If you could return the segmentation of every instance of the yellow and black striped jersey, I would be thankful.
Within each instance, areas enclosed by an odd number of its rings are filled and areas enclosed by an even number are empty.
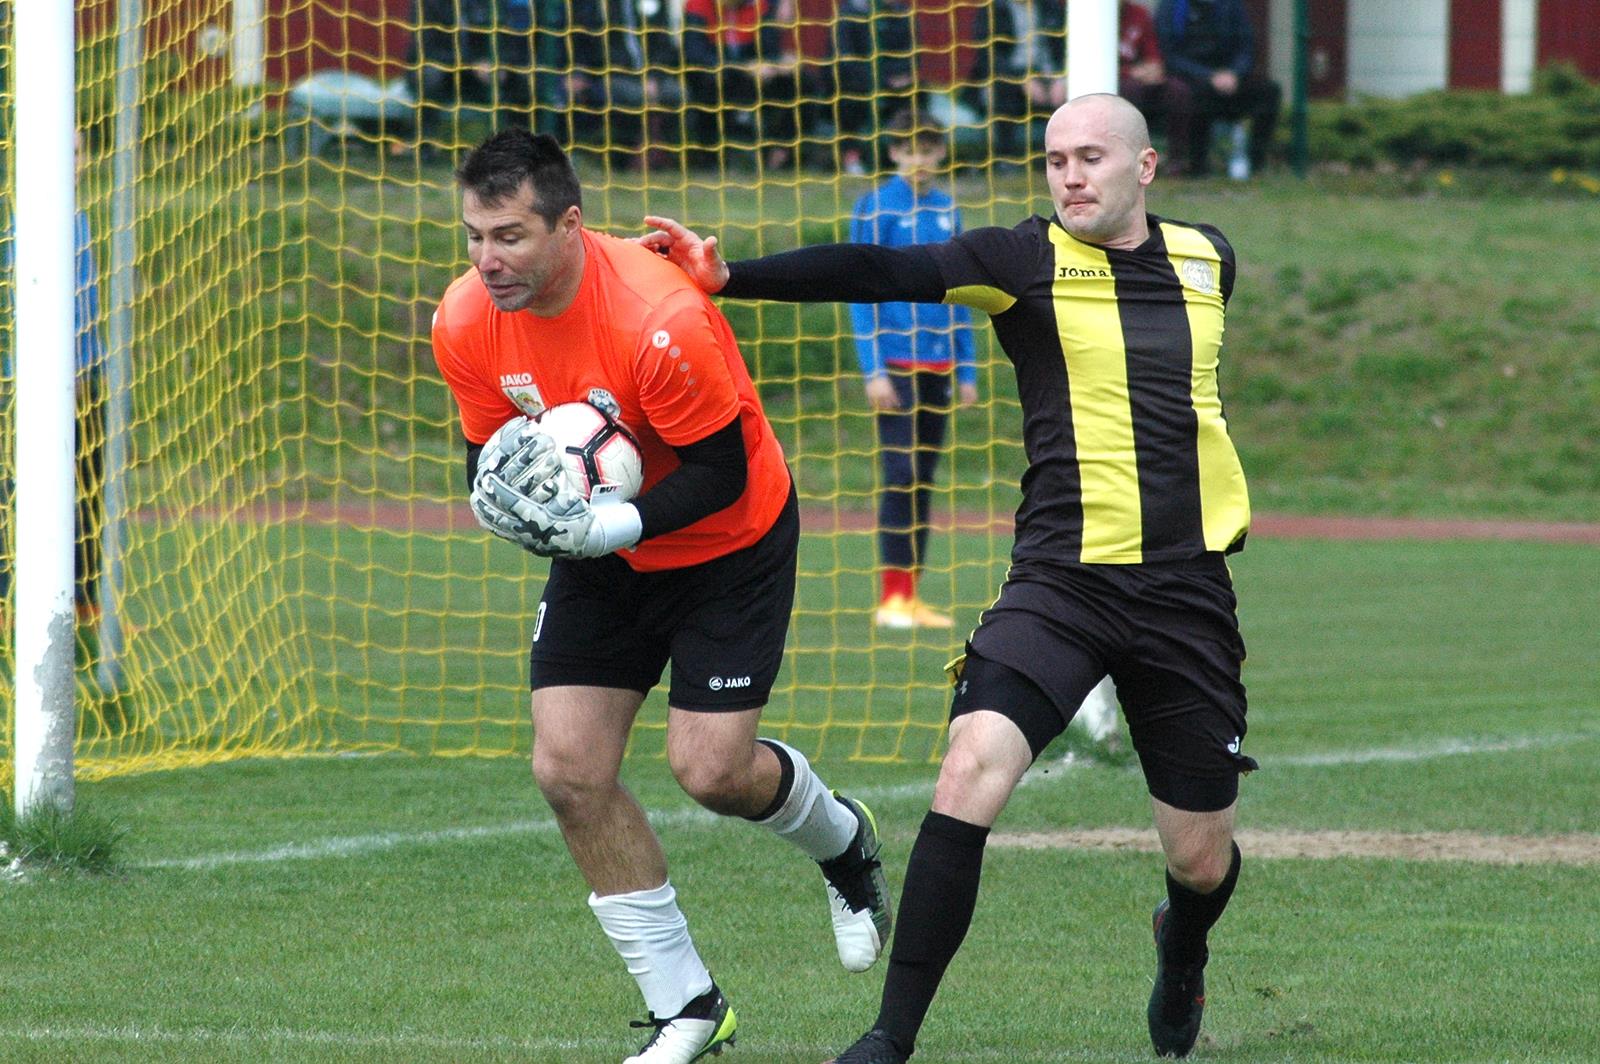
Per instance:
[[[1232,248],[1217,229],[1147,215],[1150,235],[1141,246],[1125,251],[1079,242],[1054,220],[1035,215],[1013,228],[979,228],[942,243],[893,248],[864,244],[820,245],[732,264],[723,296],[804,301],[958,303],[989,312],[999,342],[1016,369],[1028,467],[1022,477],[1013,559],[1117,565],[1175,561],[1237,550],[1243,545],[1250,519],[1246,482],[1228,431],[1218,390],[1219,351],[1236,268]]]
[[[985,310],[1017,375],[1028,467],[1023,477],[1014,557],[1120,564],[1175,560],[1239,549],[1249,527],[1249,503],[1242,467],[1227,431],[1217,380],[1226,304],[1233,288],[1235,261],[1231,246],[1216,228],[1148,216],[1150,238],[1133,250],[1108,249],[1078,241],[1052,219],[1035,216],[1012,228],[981,228],[928,248],[937,261],[947,301]]]

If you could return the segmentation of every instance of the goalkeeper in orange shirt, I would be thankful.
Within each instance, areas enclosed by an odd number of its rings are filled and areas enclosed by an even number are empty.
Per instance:
[[[554,139],[511,128],[487,138],[456,171],[471,268],[449,287],[433,321],[435,359],[460,408],[473,512],[496,535],[554,560],[533,625],[530,670],[534,776],[590,889],[589,906],[641,989],[648,1012],[649,1041],[624,1064],[687,1064],[734,1039],[736,1016],[696,951],[670,881],[662,846],[618,773],[632,726],[646,694],[671,662],[666,757],[679,785],[704,808],[762,824],[822,865],[840,963],[858,972],[875,963],[890,932],[890,904],[874,821],[862,803],[832,794],[797,749],[757,735],[758,722],[781,663],[797,571],[798,505],[789,471],[726,319],[679,269],[641,246],[584,228],[578,177]],[[553,442],[526,418],[574,400],[591,402],[622,422],[638,440],[644,461],[644,488],[634,500],[593,506],[564,483]]]

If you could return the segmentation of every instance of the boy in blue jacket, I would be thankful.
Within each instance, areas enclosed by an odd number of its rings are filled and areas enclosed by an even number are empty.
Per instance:
[[[951,628],[952,618],[922,603],[915,586],[926,555],[931,488],[951,409],[952,374],[961,406],[977,402],[977,375],[969,309],[938,304],[887,303],[851,306],[852,325],[868,403],[875,410],[882,472],[878,537],[883,589],[874,622],[882,628]],[[897,172],[854,205],[850,240],[897,246],[945,241],[961,231],[960,213],[949,195],[932,184],[948,153],[947,133],[907,110],[893,116],[886,127],[887,152]]]

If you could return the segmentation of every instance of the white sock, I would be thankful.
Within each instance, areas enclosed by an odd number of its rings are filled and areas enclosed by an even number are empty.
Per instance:
[[[669,881],[654,889],[601,897],[592,893],[587,900],[599,923],[640,987],[647,1009],[658,1019],[677,1016],[690,1001],[709,990],[714,983],[692,943],[684,916],[677,905],[675,891]]]
[[[858,829],[858,821],[850,809],[836,799],[800,752],[776,740],[763,738],[759,742],[772,747],[781,760],[786,756],[794,768],[790,793],[775,813],[756,822],[794,844],[814,860],[821,861],[840,856],[850,844]]]

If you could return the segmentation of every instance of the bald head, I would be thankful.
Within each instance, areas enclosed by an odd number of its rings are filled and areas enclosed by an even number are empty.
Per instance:
[[[1136,154],[1152,146],[1147,123],[1141,112],[1125,98],[1110,93],[1097,93],[1078,96],[1055,110],[1047,125],[1046,136],[1048,142],[1052,130],[1072,125],[1089,125],[1107,136],[1119,139]]]
[[[1156,154],[1150,145],[1148,127],[1141,113],[1128,101],[1112,94],[1091,94],[1073,99],[1052,114],[1044,137],[1046,176],[1061,226],[1077,240],[1106,247],[1122,248],[1137,247],[1148,235],[1143,191],[1155,175]]]

